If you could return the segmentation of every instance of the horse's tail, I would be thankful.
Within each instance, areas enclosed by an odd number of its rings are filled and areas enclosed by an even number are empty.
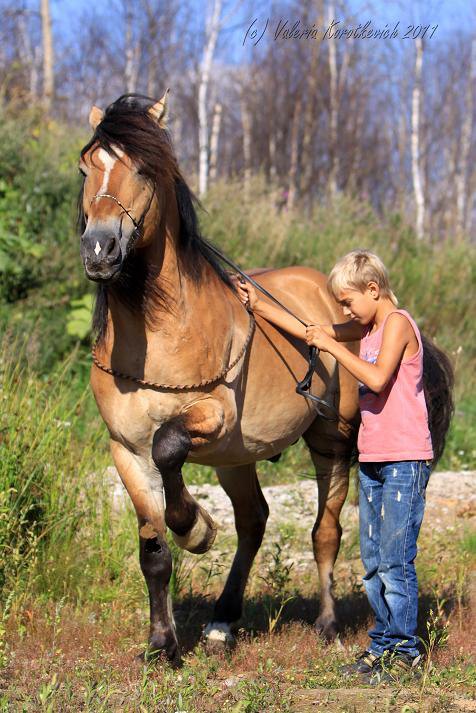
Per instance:
[[[434,454],[433,468],[441,457],[444,449],[446,438],[454,408],[453,394],[454,378],[453,366],[448,356],[434,344],[432,340],[422,334],[423,354],[423,385],[428,412],[429,428],[431,434]]]

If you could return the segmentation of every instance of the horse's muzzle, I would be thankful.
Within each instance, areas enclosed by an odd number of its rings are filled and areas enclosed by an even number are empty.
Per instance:
[[[93,281],[104,282],[110,281],[119,275],[123,261],[123,257],[120,242],[117,236],[110,232],[100,231],[95,231],[89,234],[86,230],[81,239],[81,245],[80,252],[87,277]]]

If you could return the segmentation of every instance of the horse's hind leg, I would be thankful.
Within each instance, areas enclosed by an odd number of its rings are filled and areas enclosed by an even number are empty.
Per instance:
[[[215,646],[220,646],[232,643],[231,624],[239,620],[242,613],[242,605],[244,592],[252,564],[261,544],[265,530],[269,509],[258,482],[255,463],[247,465],[216,469],[220,483],[232,501],[238,538],[238,547],[223,591],[216,603],[212,622],[206,627],[205,634],[208,642]]]
[[[349,444],[333,425],[317,418],[310,429],[303,436],[309,448],[316,472],[318,491],[318,513],[312,532],[313,551],[318,570],[320,585],[320,612],[315,624],[316,629],[330,641],[337,635],[337,626],[333,588],[333,571],[340,545],[342,530],[339,520],[341,510],[348,492],[349,470]]]

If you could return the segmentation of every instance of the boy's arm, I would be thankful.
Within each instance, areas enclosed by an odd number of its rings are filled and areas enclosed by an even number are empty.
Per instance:
[[[263,300],[260,297],[257,301],[253,311],[257,314],[300,339],[305,339],[306,335],[306,328],[297,320],[280,308]],[[362,335],[362,326],[355,322],[351,321],[332,325],[318,325],[327,335],[340,342],[355,341],[360,340]]]
[[[311,326],[308,330],[307,343],[313,344],[322,350],[330,353],[357,379],[377,394],[383,391],[391,378],[400,362],[409,340],[408,326],[412,329],[407,319],[401,315],[395,314],[388,317],[382,337],[382,343],[379,355],[375,364],[363,360],[349,351],[335,340],[331,338],[318,327]]]
[[[341,342],[357,341],[362,338],[363,326],[354,321],[350,320],[346,322],[332,325],[333,334],[329,334],[329,336],[333,337],[336,341]]]
[[[296,319],[280,308],[263,300],[261,298],[257,300],[252,312],[254,312],[270,322],[281,328],[294,336],[304,340],[306,335],[306,328]]]

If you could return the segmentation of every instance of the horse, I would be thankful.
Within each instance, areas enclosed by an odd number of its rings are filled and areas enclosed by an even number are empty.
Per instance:
[[[349,471],[359,422],[357,382],[327,353],[321,354],[315,367],[313,393],[334,405],[337,416],[333,421],[319,416],[313,403],[294,391],[306,368],[307,345],[245,309],[238,296],[235,282],[215,257],[199,230],[195,197],[180,172],[166,123],[167,93],[158,101],[139,95],[123,95],[103,111],[93,106],[89,118],[93,136],[81,151],[79,169],[84,176],[79,200],[80,252],[87,278],[97,283],[93,323],[95,339],[90,382],[97,406],[109,432],[112,458],[134,506],[138,521],[140,566],[149,591],[150,623],[147,652],[163,653],[174,666],[182,661],[168,588],[173,563],[166,537],[168,527],[178,546],[196,554],[210,549],[218,528],[209,513],[189,493],[181,472],[185,462],[212,466],[234,509],[238,542],[233,564],[204,635],[211,644],[227,646],[234,642],[233,627],[241,617],[244,592],[251,566],[263,539],[269,509],[258,482],[256,462],[277,459],[283,450],[303,437],[316,471],[318,497],[316,521],[312,530],[312,544],[320,582],[320,612],[314,626],[329,640],[336,636],[337,628],[333,590],[333,570],[341,539],[340,513],[348,490]],[[325,275],[309,267],[291,266],[279,269],[261,268],[248,273],[290,308],[314,323],[345,322],[341,308],[327,292]]]

